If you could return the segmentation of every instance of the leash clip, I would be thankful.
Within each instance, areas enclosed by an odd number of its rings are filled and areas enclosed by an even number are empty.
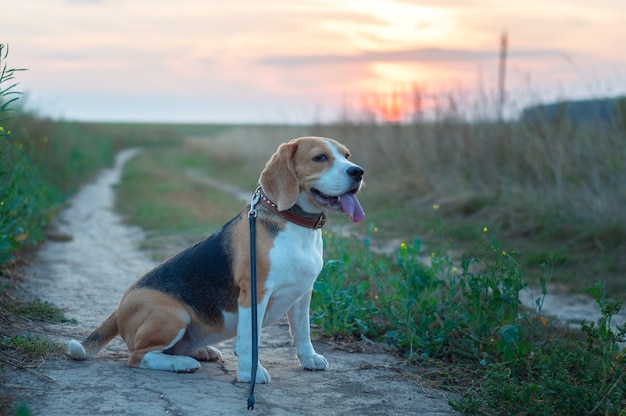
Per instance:
[[[256,205],[260,200],[261,195],[260,194],[261,187],[259,186],[256,190],[252,197],[250,204],[250,209],[248,213],[248,218],[256,218],[258,212],[255,208]]]

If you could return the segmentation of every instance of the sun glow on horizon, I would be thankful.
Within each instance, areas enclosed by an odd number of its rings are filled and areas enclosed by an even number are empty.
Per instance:
[[[372,117],[383,121],[394,122],[419,117],[433,105],[431,97],[452,88],[457,88],[463,79],[463,75],[453,69],[447,68],[443,65],[407,62],[372,62],[367,65],[367,73],[354,82],[351,97],[347,102],[353,109],[360,108]]]

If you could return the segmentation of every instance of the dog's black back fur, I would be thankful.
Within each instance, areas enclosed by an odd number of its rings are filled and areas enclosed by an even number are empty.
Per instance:
[[[153,288],[179,299],[204,318],[211,321],[221,321],[223,310],[237,312],[237,302],[239,290],[234,284],[232,272],[232,251],[230,235],[235,224],[243,219],[241,213],[207,238],[185,249],[148,272],[134,284],[132,288]]]

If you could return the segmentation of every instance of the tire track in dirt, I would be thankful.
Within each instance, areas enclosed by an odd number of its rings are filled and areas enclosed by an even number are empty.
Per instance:
[[[125,361],[129,353],[120,339],[116,338],[97,359],[80,362],[68,360],[53,360],[41,363],[34,372],[7,368],[4,387],[16,400],[25,402],[34,415],[114,414],[119,415],[237,415],[245,413],[248,385],[236,382],[236,359],[231,341],[219,345],[224,355],[223,363],[206,363],[196,374],[181,374],[128,368]],[[77,319],[77,324],[49,325],[45,328],[51,337],[65,343],[71,338],[81,339],[114,310],[128,285],[155,264],[137,246],[143,237],[142,230],[124,225],[121,218],[113,212],[115,184],[119,181],[121,169],[139,150],[133,149],[118,154],[114,168],[103,172],[94,183],[86,186],[73,198],[54,224],[57,232],[73,237],[68,241],[47,241],[39,250],[33,265],[22,271],[27,278],[22,289],[23,297],[47,300],[65,309],[67,317]],[[332,369],[326,372],[304,372],[299,367],[289,337],[287,324],[283,321],[264,330],[259,356],[272,375],[272,384],[257,385],[255,413],[259,415],[418,415],[432,416],[456,414],[448,407],[446,393],[427,389],[403,377],[402,371],[415,373],[415,368],[407,366],[394,357],[381,353],[348,353],[326,343],[316,343],[316,349],[327,357]]]

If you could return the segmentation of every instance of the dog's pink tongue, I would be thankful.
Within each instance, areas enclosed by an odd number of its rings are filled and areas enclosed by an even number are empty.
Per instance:
[[[365,214],[362,207],[359,202],[355,194],[351,193],[348,193],[341,196],[340,199],[341,206],[344,212],[349,215],[353,222],[360,222],[364,220]]]

